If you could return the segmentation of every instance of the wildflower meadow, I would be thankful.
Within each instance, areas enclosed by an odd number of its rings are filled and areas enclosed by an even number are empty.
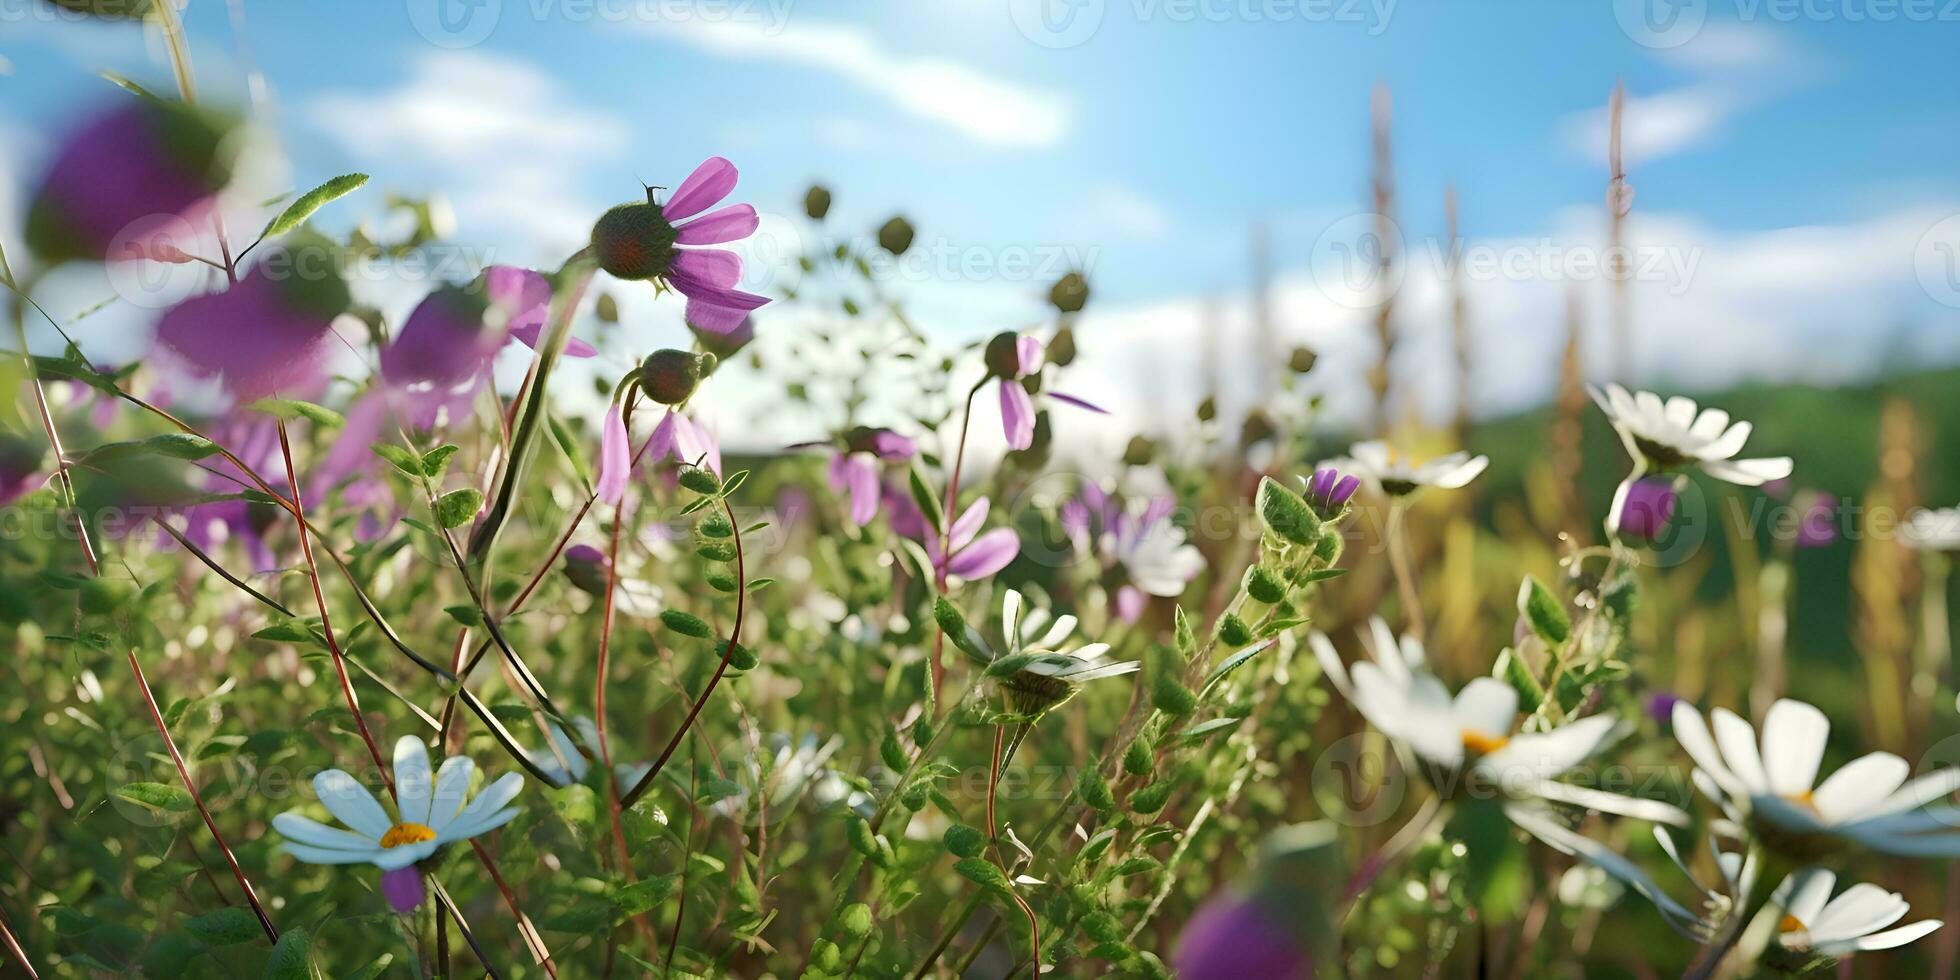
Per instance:
[[[1525,344],[1454,276],[1401,288],[1420,256],[1408,228],[1447,221],[1446,273],[1476,261],[1456,230],[1459,197],[1394,169],[1406,141],[1391,76],[1318,141],[1368,161],[1357,249],[1315,252],[1347,263],[1349,359],[1271,326],[1303,314],[1265,280],[1266,232],[1252,250],[1253,331],[1228,333],[1200,311],[1151,341],[1175,384],[1117,364],[1113,256],[1035,262],[1012,279],[1023,314],[949,329],[935,282],[949,235],[924,212],[863,209],[877,194],[733,128],[691,130],[668,109],[743,78],[746,63],[628,96],[635,127],[693,153],[620,163],[598,208],[569,207],[545,178],[454,195],[408,174],[334,168],[280,123],[304,103],[264,95],[307,66],[251,54],[263,0],[0,3],[0,11],[55,23],[92,74],[9,160],[23,184],[0,240],[6,323],[0,421],[0,977],[1187,977],[1951,977],[1960,948],[1960,721],[1947,602],[1960,535],[1960,380],[1931,362],[1824,385],[1797,376],[1700,385],[1632,366],[1654,312],[1621,245],[1677,178],[1621,150],[1664,112],[1597,67],[1598,136],[1582,212],[1606,248],[1599,274]],[[471,83],[437,85],[410,115],[428,158],[496,136],[498,111],[550,87],[544,73],[493,99]],[[863,82],[886,51],[832,61],[797,10],[752,49],[708,23],[706,49],[813,64]],[[508,134],[534,177],[595,128],[570,110]],[[571,236],[492,248],[457,229],[512,208]],[[991,91],[951,67],[903,57],[912,96]],[[1469,399],[1533,370],[1550,378],[1543,397],[1488,412]],[[392,32],[446,46],[414,3],[384,5]],[[377,109],[344,116],[382,147],[406,137]],[[1429,342],[1451,354],[1414,363],[1396,352]],[[478,53],[443,70],[495,74]]]

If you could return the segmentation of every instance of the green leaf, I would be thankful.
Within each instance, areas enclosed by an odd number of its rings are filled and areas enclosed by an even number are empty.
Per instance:
[[[452,529],[469,523],[482,508],[484,501],[483,493],[473,488],[464,488],[444,494],[436,501],[435,512],[438,520],[443,527]]]
[[[663,625],[674,632],[694,638],[710,638],[713,634],[712,628],[702,619],[684,611],[673,609],[665,609],[658,614]]]
[[[361,187],[369,180],[368,174],[354,173],[334,177],[293,201],[287,208],[269,222],[260,235],[261,240],[285,233],[300,225],[324,205]]]
[[[745,483],[751,472],[747,470],[740,470],[730,475],[721,485],[719,489],[719,494],[725,497],[731,495]]]
[[[1302,498],[1269,477],[1263,477],[1257,489],[1257,504],[1263,524],[1273,533],[1296,544],[1311,546],[1317,543],[1321,535],[1320,523]]]
[[[1098,766],[1090,765],[1083,767],[1076,782],[1076,795],[1086,804],[1100,812],[1107,813],[1114,809],[1115,802],[1110,789]]]
[[[670,874],[642,879],[632,884],[617,888],[610,894],[610,899],[619,914],[628,918],[650,911],[668,898],[674,892],[679,880],[678,875]]]
[[[390,463],[398,470],[412,477],[420,478],[426,475],[421,459],[408,449],[394,444],[384,443],[371,446],[371,451]]]
[[[322,427],[339,428],[345,424],[345,418],[338,413],[313,403],[293,399],[275,398],[264,398],[252,403],[249,408],[289,421],[304,419]]]
[[[1187,660],[1196,654],[1197,648],[1194,630],[1181,606],[1176,606],[1174,610],[1174,642],[1179,653]]]
[[[1011,884],[1003,871],[993,863],[980,858],[966,858],[955,863],[955,869],[960,875],[984,887],[1008,894],[1012,891]]]
[[[74,462],[84,465],[97,464],[129,456],[150,454],[185,460],[201,459],[217,452],[219,447],[210,440],[187,433],[166,433],[140,440],[110,443],[95,447],[75,457]]]
[[[286,621],[265,627],[252,634],[253,638],[274,642],[301,644],[316,644],[320,642],[318,635],[305,625],[297,621]]]
[[[1219,731],[1240,725],[1244,719],[1237,717],[1221,717],[1209,720],[1181,731],[1175,736],[1185,745],[1194,744]]]
[[[420,462],[420,469],[423,475],[433,479],[441,476],[452,456],[460,450],[457,446],[446,444],[429,451],[422,456]]]
[[[232,945],[251,941],[264,934],[254,914],[242,907],[228,907],[207,914],[194,917],[185,922],[186,930],[208,944],[218,946]]]
[[[1554,648],[1562,646],[1570,636],[1571,624],[1563,605],[1558,598],[1532,576],[1526,576],[1521,585],[1517,600],[1518,610],[1526,619],[1535,634]]]
[[[930,527],[943,534],[945,530],[945,516],[942,503],[936,494],[932,492],[920,467],[915,461],[908,471],[908,486],[915,503],[925,516]]]
[[[875,922],[870,908],[866,903],[854,903],[845,909],[840,917],[840,924],[849,935],[860,938],[869,934]]]
[[[1130,809],[1136,813],[1145,814],[1155,813],[1163,809],[1175,787],[1174,783],[1160,780],[1147,785],[1133,792],[1128,799]]]
[[[304,928],[294,927],[282,933],[267,963],[265,975],[266,980],[310,980],[314,976],[310,960],[310,936]]]
[[[964,616],[955,604],[943,595],[934,599],[933,613],[935,622],[958,649],[983,664],[992,661],[992,652],[978,633],[969,626]]]
[[[1270,638],[1236,652],[1215,666],[1206,677],[1203,687],[1208,691],[1221,680],[1256,655],[1271,646],[1273,642]]]
[[[445,607],[444,611],[459,624],[468,627],[475,627],[483,624],[481,610],[477,607],[467,603]]]
[[[949,826],[943,835],[942,842],[947,850],[958,857],[970,858],[979,857],[985,847],[985,835],[973,826],[956,823]]]
[[[1155,859],[1144,855],[1126,860],[1116,867],[1114,874],[1119,877],[1124,877],[1151,872],[1161,867],[1161,863]]]
[[[1516,654],[1514,650],[1507,648],[1500,653],[1493,670],[1492,675],[1506,681],[1517,691],[1520,709],[1526,713],[1536,712],[1543,700],[1544,691],[1542,686],[1529,669]]]

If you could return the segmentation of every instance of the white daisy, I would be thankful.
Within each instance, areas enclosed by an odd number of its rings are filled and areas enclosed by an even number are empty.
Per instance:
[[[318,864],[368,863],[389,871],[405,868],[432,855],[445,844],[478,836],[503,825],[517,815],[517,809],[507,806],[524,785],[520,773],[505,774],[471,800],[468,791],[474,763],[466,756],[449,757],[432,776],[428,754],[420,739],[405,735],[395,745],[393,769],[398,797],[399,819],[391,821],[381,803],[349,774],[334,768],[316,775],[312,784],[322,805],[351,831],[329,826],[291,810],[273,817],[272,826],[286,839],[281,848],[302,861]]]
[[[1928,807],[1960,786],[1960,767],[1949,767],[1909,780],[1911,765],[1892,753],[1874,752],[1852,760],[1820,783],[1816,783],[1830,727],[1827,717],[1812,705],[1784,698],[1770,706],[1760,740],[1748,722],[1724,708],[1712,711],[1713,733],[1695,708],[1678,702],[1671,715],[1675,736],[1696,764],[1694,784],[1722,806],[1732,820],[1747,824],[1766,846],[1802,860],[1813,860],[1854,843],[1892,855],[1960,857],[1960,811],[1951,806]]]
[[[1772,896],[1773,906],[1784,911],[1778,927],[1777,944],[1785,949],[1834,958],[1862,951],[1890,949],[1906,945],[1942,927],[1940,920],[1926,920],[1882,932],[1909,912],[1909,905],[1901,895],[1867,883],[1857,883],[1830,897],[1836,880],[1832,872],[1821,868],[1811,868],[1789,875]]]
[[[1922,509],[1915,512],[1899,527],[1899,540],[1906,546],[1918,551],[1941,552],[1960,551],[1960,507],[1933,510]]]
[[[1093,643],[1065,650],[1056,649],[1068,639],[1076,624],[1076,618],[1065,614],[1048,623],[1046,610],[1030,609],[1027,618],[1033,625],[1023,625],[1024,597],[1017,590],[1006,590],[1002,605],[1002,633],[1007,646],[1004,653],[996,657],[979,642],[990,659],[989,673],[998,678],[1016,710],[1028,715],[1038,715],[1073,697],[1080,685],[1094,680],[1133,673],[1142,665],[1135,661],[1116,662],[1105,659],[1109,644]],[[1035,635],[1043,624],[1049,628]]]
[[[1665,400],[1651,392],[1630,393],[1618,384],[1608,384],[1604,390],[1589,386],[1589,392],[1607,416],[1641,471],[1670,472],[1696,466],[1717,479],[1743,486],[1755,486],[1791,475],[1793,464],[1789,457],[1738,460],[1733,458],[1741,450],[1753,428],[1748,421],[1731,421],[1727,412],[1713,408],[1699,410],[1696,401],[1679,395]]]
[[[1421,666],[1421,645],[1395,641],[1384,625],[1376,624],[1373,660],[1357,663],[1349,674],[1325,636],[1310,637],[1310,644],[1329,679],[1376,728],[1416,755],[1439,794],[1451,797],[1467,788],[1476,791],[1493,789],[1515,804],[1539,801],[1565,804],[1677,825],[1688,824],[1687,814],[1658,800],[1637,799],[1557,780],[1623,734],[1624,726],[1609,716],[1592,716],[1541,731],[1518,731],[1517,692],[1510,684],[1492,677],[1473,678],[1453,699],[1442,682]]]
[[[1575,832],[1548,814],[1531,812],[1511,813],[1512,821],[1557,851],[1585,860],[1621,882],[1653,904],[1670,927],[1699,943],[1709,942],[1742,906],[1754,887],[1759,862],[1742,851],[1725,851],[1713,835],[1707,839],[1721,879],[1713,885],[1704,885],[1679,852],[1671,836],[1661,827],[1653,828],[1655,838],[1672,863],[1699,895],[1699,911],[1676,900],[1632,861],[1603,844]]]
[[[1482,473],[1488,464],[1488,457],[1456,451],[1417,465],[1382,441],[1372,440],[1352,445],[1348,458],[1332,460],[1321,465],[1360,478],[1378,493],[1394,498],[1405,497],[1425,487],[1457,490]]]

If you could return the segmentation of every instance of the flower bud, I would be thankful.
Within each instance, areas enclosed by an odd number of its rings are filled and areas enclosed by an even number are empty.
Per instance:
[[[704,363],[705,358],[686,351],[671,349],[662,349],[650,354],[641,365],[639,379],[642,390],[655,401],[667,405],[681,405],[692,395],[709,366]]]
[[[601,268],[613,277],[629,280],[652,279],[666,274],[674,256],[677,231],[665,218],[661,206],[650,202],[637,202],[618,205],[605,212],[592,227],[591,248]]]
[[[1147,466],[1157,455],[1159,448],[1157,442],[1141,434],[1132,438],[1127,445],[1122,458],[1124,463],[1131,466]]]
[[[813,185],[807,190],[804,202],[805,211],[810,219],[820,221],[825,218],[831,205],[831,194],[828,189],[820,185]]]
[[[984,353],[984,364],[993,375],[1006,379],[1017,378],[1021,373],[1021,364],[1018,335],[1012,331],[998,333],[988,341]]]
[[[1620,532],[1628,536],[1651,541],[1660,538],[1666,531],[1675,511],[1678,499],[1671,480],[1649,480],[1636,481],[1629,490],[1620,519]]]
[[[1288,366],[1291,371],[1297,374],[1305,374],[1311,371],[1317,362],[1317,354],[1312,349],[1302,346],[1294,348],[1289,357]]]
[[[1200,422],[1209,422],[1214,420],[1217,414],[1216,401],[1214,397],[1207,397],[1199,403],[1196,412],[1197,417]]]
[[[915,233],[910,223],[900,215],[892,218],[878,230],[879,246],[894,256],[901,255],[911,247]]]
[[[578,589],[594,596],[603,595],[608,585],[610,563],[606,555],[594,546],[581,544],[568,547],[564,553],[564,570],[568,580]]]
[[[595,302],[595,314],[600,321],[607,323],[617,323],[619,319],[619,312],[616,299],[609,293],[601,293]]]
[[[1044,353],[1047,361],[1063,368],[1073,362],[1077,353],[1072,328],[1065,326],[1060,328],[1049,342]]]
[[[1060,313],[1075,313],[1080,311],[1089,299],[1090,290],[1085,278],[1078,272],[1070,271],[1052,286],[1049,295],[1049,301]]]

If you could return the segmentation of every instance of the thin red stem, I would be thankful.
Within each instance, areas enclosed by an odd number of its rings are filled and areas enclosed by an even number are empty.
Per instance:
[[[24,949],[12,931],[3,913],[0,913],[0,939],[4,940],[9,950],[22,966],[30,980],[38,980],[39,976]]]
[[[1032,953],[1036,976],[1040,975],[1040,953],[1041,949],[1038,918],[1032,908],[1013,888],[1011,870],[1002,856],[997,839],[995,812],[996,794],[1002,768],[1005,725],[996,725],[995,730],[986,803],[986,817],[989,843],[992,848],[996,862],[1007,879],[1008,894],[1026,915],[1030,926]]]
[[[276,944],[279,938],[278,933],[232,851],[224,839],[202,798],[173,739],[168,731],[153,693],[134,650],[129,650],[128,661],[136,677],[157,729],[164,741],[175,766],[204,823],[219,847],[268,939]]]
[[[971,388],[965,400],[960,437],[956,449],[955,462],[946,492],[946,499],[942,514],[946,526],[934,530],[940,535],[942,553],[935,569],[935,585],[938,592],[943,593],[947,584],[951,545],[950,537],[951,525],[955,518],[958,495],[974,400],[987,379],[983,379]],[[931,688],[934,704],[938,702],[944,679],[943,655],[944,631],[936,627],[930,666]]]

